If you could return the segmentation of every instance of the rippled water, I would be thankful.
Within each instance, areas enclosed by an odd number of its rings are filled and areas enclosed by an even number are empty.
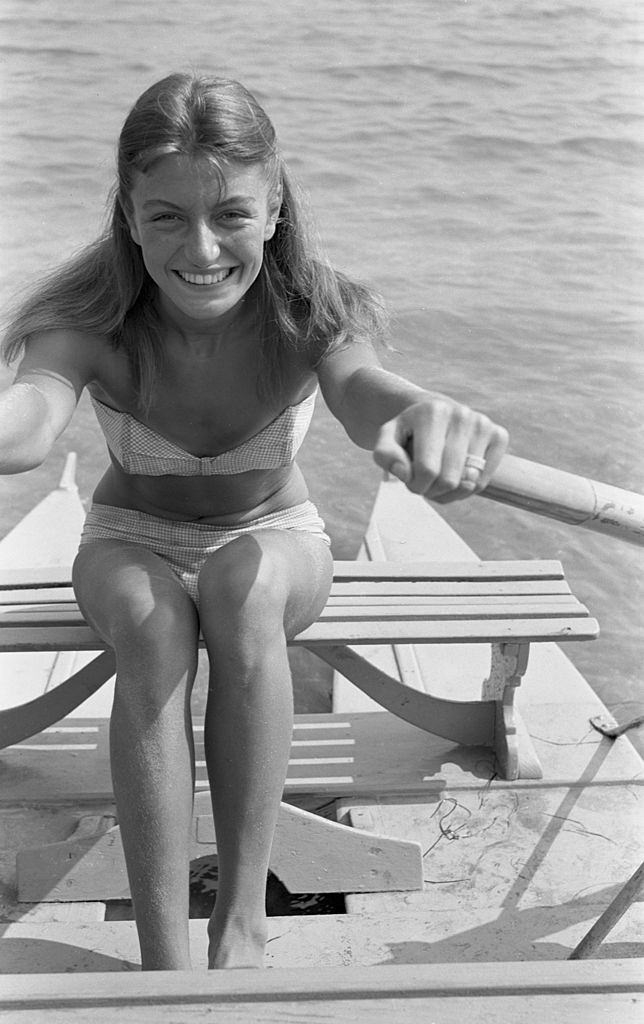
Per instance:
[[[170,70],[190,65],[239,78],[255,91],[273,117],[293,169],[309,191],[325,246],[338,266],[380,287],[394,312],[394,368],[485,409],[510,426],[514,453],[633,490],[644,491],[642,311],[644,103],[643,17],[640,0],[590,0],[582,5],[564,0],[445,2],[438,0],[342,0],[218,3],[68,0],[64,10],[52,0],[5,1],[0,13],[2,85],[6,112],[2,129],[2,299],[93,236],[101,220],[103,199],[112,177],[114,142],[127,108],[144,87]],[[560,556],[576,589],[603,624],[602,639],[567,651],[609,704],[643,699],[642,550],[477,500],[447,514],[481,557]],[[350,556],[357,548],[378,479],[367,455],[352,448],[322,408],[300,459],[332,533],[337,556]],[[80,486],[86,498],[105,464],[104,447],[85,402],[45,468],[0,482],[3,505],[0,529],[6,529],[54,484],[68,448],[80,451]]]

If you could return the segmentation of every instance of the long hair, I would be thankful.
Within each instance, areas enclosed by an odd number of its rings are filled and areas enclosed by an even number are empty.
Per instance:
[[[314,366],[329,350],[351,338],[382,338],[387,320],[379,298],[367,288],[334,270],[319,253],[304,213],[304,206],[279,150],[272,122],[252,94],[236,81],[186,73],[174,73],[146,90],[131,109],[119,137],[117,173],[108,228],[96,241],[50,275],[22,305],[7,332],[2,350],[8,363],[17,357],[35,333],[55,329],[72,329],[101,335],[126,352],[141,405],[146,407],[163,360],[160,323],[156,305],[156,287],[146,271],[139,246],[132,239],[126,216],[137,173],[146,173],[161,157],[173,154],[206,159],[223,174],[225,164],[262,165],[272,200],[281,203],[274,236],[265,243],[263,265],[253,288],[258,300],[261,361],[258,389],[265,397],[280,394],[289,353],[306,352]]]

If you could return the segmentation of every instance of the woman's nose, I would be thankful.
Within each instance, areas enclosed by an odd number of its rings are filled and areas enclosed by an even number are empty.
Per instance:
[[[194,265],[203,266],[210,266],[219,255],[220,247],[216,234],[213,230],[211,225],[204,223],[200,223],[192,226],[189,232],[184,246],[187,256]]]

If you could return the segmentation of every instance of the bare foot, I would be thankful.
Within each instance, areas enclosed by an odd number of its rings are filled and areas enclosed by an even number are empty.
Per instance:
[[[228,922],[220,926],[212,918],[208,926],[209,940],[209,948],[208,963],[209,969],[226,969],[259,968],[263,967],[264,955],[267,938],[267,927],[265,921],[252,926],[240,921]]]

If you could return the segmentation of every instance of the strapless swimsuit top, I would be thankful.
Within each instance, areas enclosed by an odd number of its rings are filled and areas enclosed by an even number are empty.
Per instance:
[[[316,396],[315,392],[299,403],[286,408],[272,421],[252,437],[233,448],[214,456],[199,457],[187,452],[176,444],[145,425],[128,413],[118,411],[90,396],[100,426],[104,434],[110,452],[126,472],[139,475],[159,476],[163,475],[186,476],[232,475],[252,470],[271,469],[289,465],[293,460],[304,439],[312,418]]]

